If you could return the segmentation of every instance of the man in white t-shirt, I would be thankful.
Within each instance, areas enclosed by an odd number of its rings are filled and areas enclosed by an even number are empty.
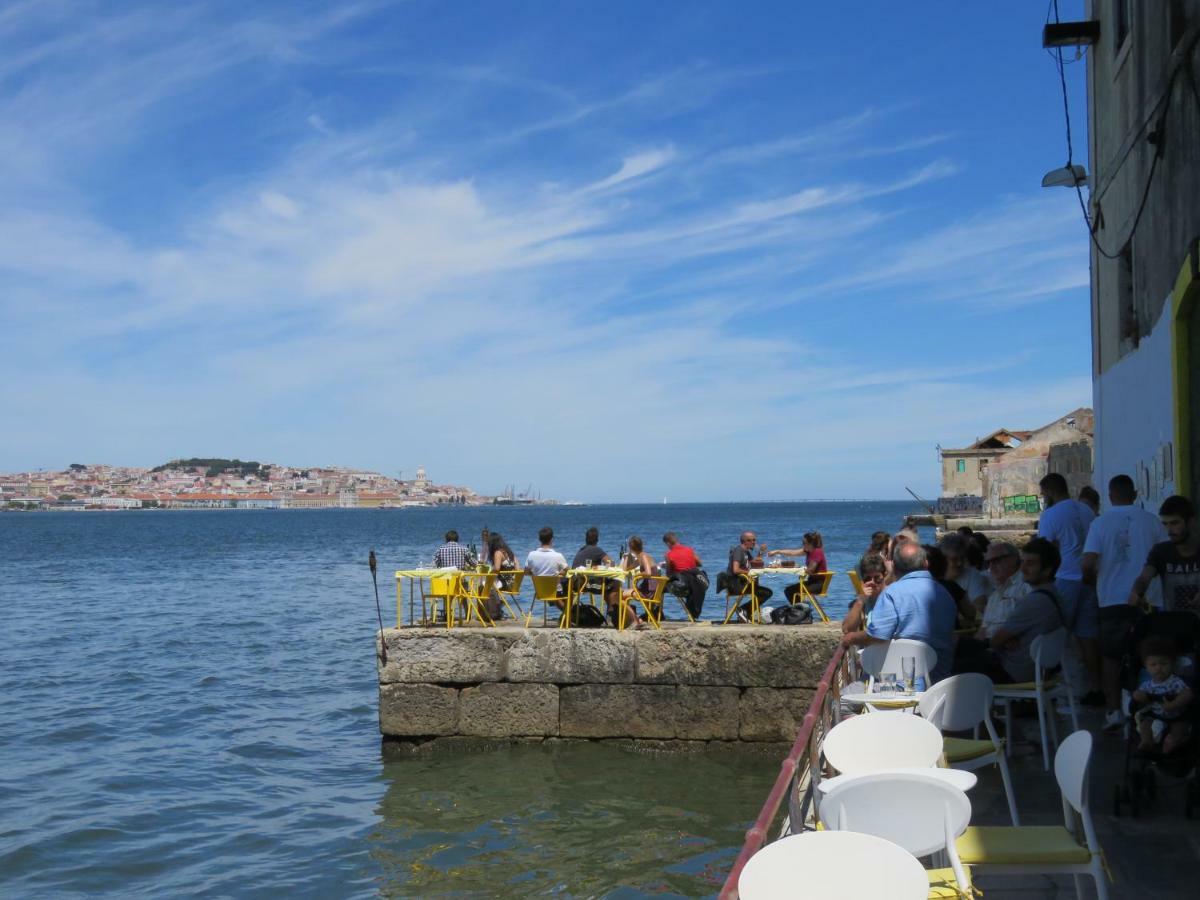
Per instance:
[[[1089,529],[1081,562],[1084,580],[1095,584],[1099,603],[1099,646],[1102,659],[1102,683],[1106,709],[1105,730],[1114,731],[1122,726],[1125,717],[1120,708],[1120,660],[1126,649],[1127,638],[1140,614],[1139,609],[1128,602],[1132,588],[1153,545],[1166,539],[1166,533],[1159,518],[1135,505],[1137,494],[1133,479],[1122,473],[1112,478],[1107,486],[1111,508],[1094,520]],[[1155,594],[1146,598],[1155,605],[1161,604],[1160,595]]]
[[[567,562],[564,556],[553,548],[553,530],[549,527],[543,527],[539,532],[540,547],[528,553],[525,565],[525,573],[536,576],[559,575],[568,568]]]
[[[1055,588],[1067,619],[1069,632],[1077,639],[1087,671],[1089,686],[1081,701],[1087,705],[1103,705],[1103,695],[1100,689],[1100,657],[1098,639],[1098,611],[1095,592],[1090,585],[1084,583],[1080,562],[1088,530],[1096,515],[1086,504],[1071,498],[1065,477],[1058,473],[1049,473],[1039,483],[1046,505],[1039,521],[1038,536],[1048,539],[1058,547],[1062,560],[1055,579]]]

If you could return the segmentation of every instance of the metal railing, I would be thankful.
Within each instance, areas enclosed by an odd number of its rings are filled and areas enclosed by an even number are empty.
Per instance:
[[[786,798],[788,802],[788,831],[801,831],[812,801],[811,772],[818,769],[821,742],[828,731],[839,719],[841,689],[849,680],[847,644],[840,643],[823,673],[790,751],[781,765],[779,774],[754,824],[746,833],[745,842],[719,894],[720,900],[736,900],[738,879],[746,863],[770,839],[769,835]]]

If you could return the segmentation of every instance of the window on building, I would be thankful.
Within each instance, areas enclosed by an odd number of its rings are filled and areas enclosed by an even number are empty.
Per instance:
[[[1119,54],[1129,36],[1131,13],[1131,0],[1112,0],[1112,11],[1114,46],[1114,55]]]
[[[966,469],[966,461],[963,459],[958,459],[956,462],[956,472],[961,473],[965,473]]]

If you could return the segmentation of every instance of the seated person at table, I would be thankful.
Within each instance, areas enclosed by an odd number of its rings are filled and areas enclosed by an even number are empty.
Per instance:
[[[953,634],[957,612],[953,600],[945,589],[935,581],[927,569],[926,550],[916,542],[905,540],[895,547],[893,559],[896,581],[884,588],[876,602],[866,629],[849,633],[844,638],[850,645],[863,646],[899,639],[917,640],[930,645],[938,658],[930,674],[935,683],[950,674],[953,652]]]
[[[857,596],[850,606],[842,623],[843,634],[864,630],[876,602],[884,587],[887,577],[887,569],[886,562],[880,554],[867,553],[861,558],[856,568],[863,587],[863,593]]]
[[[949,568],[946,556],[937,545],[922,545],[926,552],[928,570],[936,582],[946,589],[954,601],[957,612],[955,629],[960,630],[975,628],[978,618],[977,611],[967,598],[967,594],[959,584],[947,578]]]
[[[982,652],[961,656],[956,662],[956,670],[962,672],[977,672],[987,675],[997,684],[1033,682],[1036,674],[1030,651],[1033,639],[1066,626],[1066,620],[1055,587],[1055,575],[1061,558],[1057,547],[1045,538],[1034,538],[1021,551],[1021,575],[1030,590],[1015,601],[1010,613],[995,626]]]
[[[944,577],[952,581],[965,592],[967,598],[981,614],[985,606],[992,587],[987,577],[968,562],[968,556],[971,551],[969,541],[960,534],[946,534],[938,545],[947,562],[947,572]]]
[[[456,530],[452,529],[444,534],[445,543],[436,550],[433,559],[433,568],[469,568],[474,566],[476,562],[474,557],[469,548],[459,543],[459,536]]]
[[[762,567],[762,558],[754,556],[754,550],[757,539],[755,532],[747,531],[741,534],[739,543],[730,549],[725,582],[727,594],[733,596],[740,594],[745,586],[745,579],[752,568]],[[770,588],[756,584],[754,590],[760,606],[774,593]],[[750,621],[750,603],[748,602],[738,609],[737,618],[746,622]]]
[[[610,556],[598,546],[599,534],[597,527],[590,527],[585,533],[585,543],[575,555],[571,567],[575,569],[613,565]],[[580,579],[577,588],[592,593],[602,593],[609,610],[609,619],[615,625],[617,621],[617,605],[620,599],[620,584],[615,580],[586,577]]]
[[[553,530],[549,527],[543,527],[539,532],[540,547],[528,553],[524,569],[526,573],[532,576],[553,576],[561,575],[568,567],[565,557],[553,548]],[[564,597],[564,585],[560,582],[558,589],[559,596]],[[560,608],[564,607],[564,602],[561,600],[556,603]]]
[[[668,531],[663,536],[662,540],[667,549],[664,561],[666,573],[675,583],[683,586],[683,604],[693,619],[699,619],[708,587],[707,579],[701,580],[702,561],[692,547],[682,544],[675,533]],[[668,585],[667,590],[672,590],[672,586]]]
[[[626,607],[626,622],[632,622],[640,629],[642,620],[638,618],[629,604],[629,600],[641,597],[648,598],[654,596],[655,584],[649,579],[659,573],[656,562],[644,549],[644,542],[640,536],[634,535],[629,538],[628,543],[629,551],[622,561],[622,568],[634,574],[633,588],[622,592],[621,598]]]
[[[803,534],[802,548],[790,549],[774,549],[764,552],[768,555],[795,557],[805,556],[806,577],[805,586],[809,593],[819,593],[825,582],[823,575],[827,570],[827,563],[823,547],[823,541],[820,532],[815,530]],[[799,584],[787,586],[784,591],[788,603],[794,605],[799,591]]]

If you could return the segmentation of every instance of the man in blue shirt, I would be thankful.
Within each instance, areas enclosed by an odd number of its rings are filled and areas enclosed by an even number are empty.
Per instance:
[[[946,590],[934,580],[927,570],[927,557],[924,548],[913,542],[898,544],[894,554],[894,569],[897,579],[881,593],[875,604],[867,630],[850,633],[845,638],[852,645],[865,646],[876,643],[885,643],[896,638],[916,640],[928,644],[937,653],[937,662],[930,674],[933,681],[937,682],[950,674],[954,651],[953,636],[957,613],[954,601]]]

